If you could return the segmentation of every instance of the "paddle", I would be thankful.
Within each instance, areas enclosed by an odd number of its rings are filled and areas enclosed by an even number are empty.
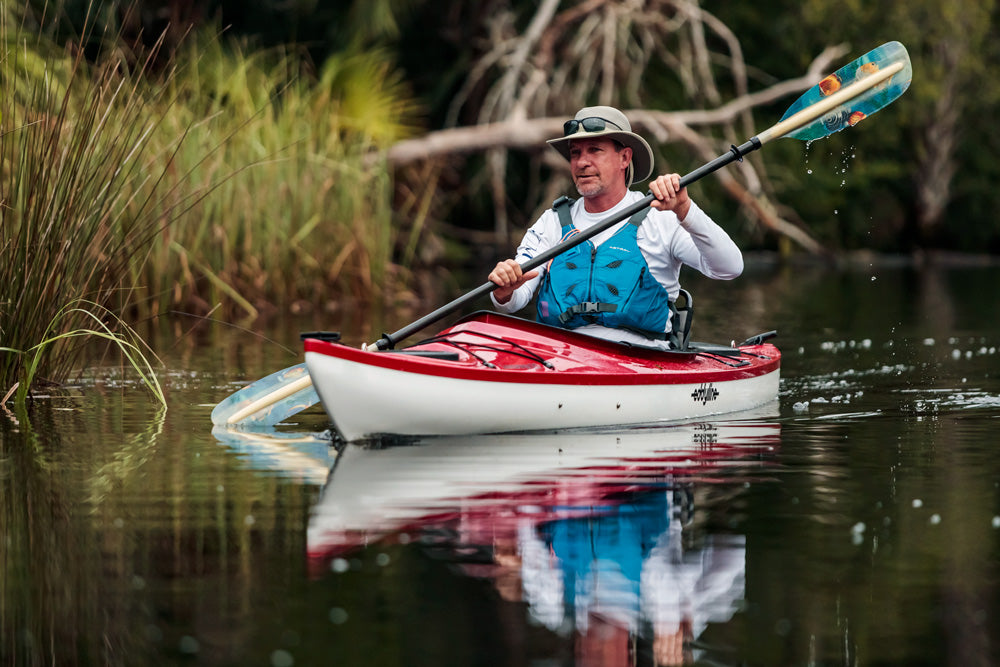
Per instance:
[[[681,178],[680,185],[685,187],[754,151],[775,138],[788,137],[809,141],[824,137],[854,125],[888,105],[904,93],[913,77],[908,53],[900,42],[888,42],[841,68],[799,97],[776,124]],[[237,392],[218,405],[211,414],[215,425],[253,424],[272,425],[316,402],[318,398],[300,364],[271,375]],[[382,351],[392,349],[396,344],[433,323],[492,292],[497,286],[490,281],[391,334],[386,334],[365,349]],[[536,256],[522,265],[522,271],[526,272],[543,265],[556,256],[630,217],[653,202],[654,196],[648,192],[645,197],[588,229]]]
[[[249,425],[272,426],[318,402],[319,398],[311,383],[311,379],[304,363],[300,363],[267,376],[235,392],[218,404],[212,411],[212,421],[215,426],[228,426],[244,422]]]

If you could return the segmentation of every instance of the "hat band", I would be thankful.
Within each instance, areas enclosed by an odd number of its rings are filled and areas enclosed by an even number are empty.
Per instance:
[[[607,119],[599,117],[589,117],[582,119],[575,119],[569,120],[564,123],[564,136],[569,136],[577,132],[582,125],[583,130],[587,132],[597,132],[605,130],[608,124],[612,125],[620,131],[626,131],[621,126]]]

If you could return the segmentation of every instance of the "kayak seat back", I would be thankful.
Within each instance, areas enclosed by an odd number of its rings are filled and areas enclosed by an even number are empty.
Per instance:
[[[687,290],[681,288],[677,298],[671,302],[671,331],[669,335],[669,340],[674,348],[680,350],[687,350],[689,343],[691,326],[694,314],[693,307],[693,298]]]

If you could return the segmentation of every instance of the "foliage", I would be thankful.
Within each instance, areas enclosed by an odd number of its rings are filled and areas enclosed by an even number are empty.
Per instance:
[[[930,1],[874,3],[776,0],[765,9],[753,4],[706,0],[680,3],[692,17],[700,12],[718,19],[704,35],[678,33],[668,43],[644,38],[683,18],[665,11],[614,35],[593,31],[592,48],[566,49],[546,65],[543,48],[527,52],[548,73],[541,85],[560,86],[560,70],[576,72],[576,80],[600,73],[600,41],[606,37],[622,41],[622,103],[655,109],[712,108],[738,92],[719,77],[721,98],[680,75],[699,39],[704,39],[718,73],[727,66],[735,39],[745,61],[751,90],[798,75],[825,46],[844,43],[855,56],[891,39],[906,44],[914,64],[915,82],[905,97],[875,120],[803,150],[798,143],[777,144],[754,158],[767,168],[766,188],[814,235],[835,251],[865,247],[889,251],[936,246],[969,250],[1000,247],[1000,223],[994,221],[996,166],[985,149],[995,145],[992,117],[1000,92],[993,76],[1000,50],[991,36],[997,13],[996,2],[968,0],[944,4]],[[385,61],[402,63],[406,82],[423,103],[429,129],[479,122],[496,102],[487,90],[507,76],[518,54],[502,55],[512,39],[530,30],[529,20],[543,3],[532,0],[491,0],[487,2],[400,0],[343,3],[287,2],[238,3],[216,0],[192,4],[173,0],[102,2],[116,10],[103,12],[111,26],[125,26],[126,7],[134,6],[147,36],[154,34],[167,16],[182,24],[220,18],[236,35],[248,35],[267,45],[300,44],[317,63],[374,45],[391,47]],[[489,204],[496,187],[483,172],[492,162],[475,157],[441,180],[441,201],[455,200],[456,208],[437,211],[438,219],[454,217],[489,230],[497,203]],[[579,15],[585,23],[565,38],[570,42],[611,14],[646,13],[665,3],[659,0],[631,3],[563,0],[556,5],[561,16]],[[505,175],[514,192],[539,197],[550,172],[529,156],[511,156]],[[479,84],[464,90],[473,62],[493,50],[496,65]],[[681,145],[658,142],[664,157],[679,170],[695,162]],[[77,18],[88,0],[33,0],[72,10]],[[781,115],[784,104],[753,114],[762,126]],[[723,191],[710,180],[700,185],[704,195],[718,201]],[[770,246],[775,239],[744,233],[742,242]],[[508,213],[517,221],[533,217],[530,203],[524,211]],[[976,219],[975,225],[951,226],[947,219]],[[733,206],[714,200],[724,212]]]
[[[40,378],[60,380],[72,366],[81,347],[72,340],[85,330],[111,339],[124,350],[138,351],[112,315],[130,298],[129,270],[152,238],[184,200],[177,190],[164,188],[161,179],[166,161],[158,171],[148,158],[149,141],[168,107],[156,112],[148,104],[157,94],[146,82],[147,60],[134,67],[112,53],[93,67],[79,54],[65,59],[52,44],[22,31],[15,11],[5,15],[0,43],[0,204],[0,336],[5,348],[0,357],[0,387],[21,381],[19,396],[23,398],[32,382]]]
[[[0,353],[13,354],[23,358],[22,380],[17,383],[16,403],[23,404],[41,364],[50,358],[50,349],[76,338],[104,339],[115,346],[132,369],[160,403],[165,406],[164,395],[147,356],[155,358],[155,354],[134,330],[100,305],[80,300],[77,304],[73,303],[57,312],[44,333],[44,339],[25,351],[0,346]],[[65,320],[69,322],[79,328],[70,328],[64,324]],[[77,322],[89,322],[89,326],[77,326]],[[117,325],[113,329],[107,322]]]
[[[219,38],[216,28],[195,32],[166,50],[167,33],[149,50],[136,41],[127,47],[124,32],[106,36],[100,49],[61,49],[45,36],[72,32],[40,22],[42,14],[27,12],[4,23],[3,89],[0,94],[3,141],[0,156],[3,265],[0,269],[0,334],[7,349],[40,352],[30,378],[62,379],[80,351],[65,334],[83,329],[84,308],[67,308],[67,304],[92,303],[102,319],[112,323],[111,313],[155,316],[176,308],[254,317],[264,310],[284,310],[291,304],[332,303],[344,295],[366,303],[389,292],[400,271],[392,265],[391,185],[379,150],[411,132],[408,120],[415,111],[389,53],[378,49],[345,52],[326,59],[315,73],[303,53],[294,49],[256,49],[243,40]],[[0,386],[8,386],[25,373],[24,356],[9,351],[0,356]],[[125,29],[107,3],[97,3],[86,20]],[[88,22],[70,44],[92,44],[100,28]],[[58,320],[60,331],[47,328]]]
[[[153,143],[166,142],[179,133],[186,133],[186,144],[171,156],[171,174],[188,175],[190,191],[204,193],[179,222],[163,230],[154,241],[149,262],[135,283],[146,286],[144,310],[153,315],[174,308],[202,310],[203,315],[222,302],[222,316],[253,316],[298,304],[306,307],[347,295],[363,301],[380,298],[390,283],[393,240],[390,185],[384,166],[370,155],[409,132],[405,120],[410,112],[404,87],[382,52],[350,54],[328,59],[314,79],[304,72],[301,61],[293,52],[249,50],[239,43],[199,35],[182,51],[168,84],[171,98],[179,102]],[[203,147],[215,145],[207,156]]]

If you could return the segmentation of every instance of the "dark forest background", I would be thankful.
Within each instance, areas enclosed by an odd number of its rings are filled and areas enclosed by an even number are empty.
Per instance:
[[[838,66],[886,41],[897,40],[907,46],[914,64],[914,83],[907,95],[872,121],[806,149],[796,141],[769,148],[764,156],[777,202],[795,212],[794,219],[828,250],[868,249],[897,252],[934,248],[973,252],[1000,252],[1000,228],[995,215],[998,141],[994,127],[1000,88],[996,76],[1000,45],[989,37],[997,15],[993,1],[863,3],[777,0],[766,4],[722,1],[629,3],[587,0],[558,2],[556,12],[599,17],[610,6],[629,4],[644,6],[636,21],[671,20],[684,9],[709,13],[738,39],[752,88],[799,76],[823,48],[842,44],[846,52]],[[528,28],[541,3],[536,0],[363,0],[355,1],[294,0],[243,2],[232,0],[145,0],[137,4],[139,23],[149,37],[170,26],[178,36],[190,24],[225,30],[262,47],[296,44],[314,64],[351,50],[387,49],[419,106],[414,132],[425,132],[478,122],[488,83],[479,83],[457,114],[451,106],[473,67],[502,39],[511,39]],[[622,89],[615,102],[625,107],[673,110],[709,107],[706,99],[691,99],[666,72],[671,63],[649,66],[637,96]],[[441,219],[459,226],[492,229],[484,188],[476,191],[481,158],[467,155],[450,161],[462,163],[453,188],[467,200],[442,208]],[[507,164],[508,197],[521,208],[514,225],[529,224],[539,204],[524,198],[534,184],[521,182],[531,173],[524,156],[514,156]],[[88,1],[48,2],[49,10],[66,12],[68,34],[83,22]],[[745,223],[734,230],[746,244],[775,248],[779,237]],[[680,145],[659,145],[672,168],[683,172],[698,166]],[[754,113],[759,130],[775,122],[793,96]],[[575,105],[552,103],[549,114],[572,114]],[[104,3],[107,16],[124,14],[124,3]],[[708,35],[710,49],[721,53],[726,47],[715,35]],[[740,218],[739,205],[723,205],[728,216]],[[503,62],[496,62],[492,77],[502,77]],[[721,195],[708,183],[702,196]]]

